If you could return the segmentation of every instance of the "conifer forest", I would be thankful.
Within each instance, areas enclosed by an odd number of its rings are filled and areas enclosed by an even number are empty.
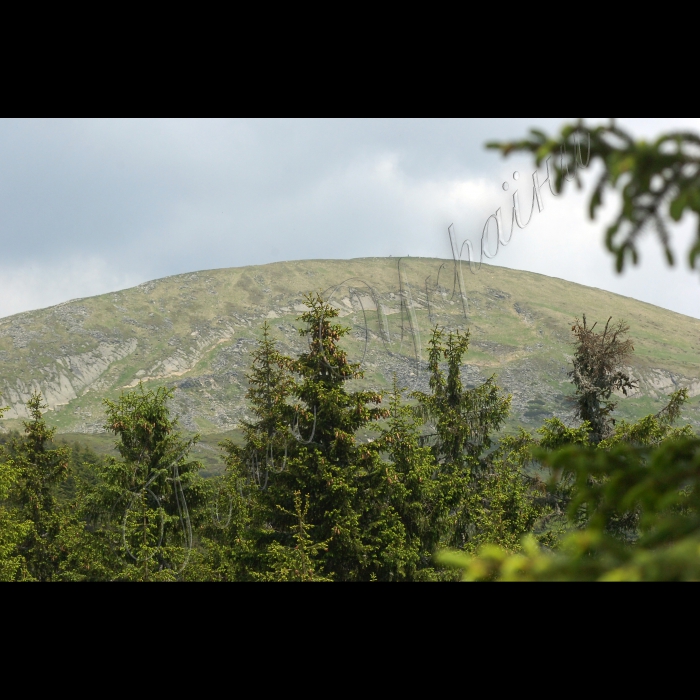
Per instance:
[[[109,455],[64,439],[47,422],[47,398],[36,390],[29,397],[21,427],[0,433],[0,580],[19,582],[135,581],[288,582],[607,581],[699,580],[700,576],[700,438],[683,417],[691,398],[687,387],[666,392],[662,408],[635,420],[620,416],[619,404],[639,387],[633,372],[636,327],[611,307],[604,316],[583,309],[560,328],[568,343],[568,401],[574,420],[548,417],[537,427],[513,424],[513,395],[502,388],[497,370],[479,382],[466,382],[463,369],[474,344],[473,330],[433,322],[422,358],[426,381],[418,390],[394,374],[391,390],[373,390],[363,381],[364,368],[347,353],[351,332],[330,299],[310,284],[295,321],[302,351],[286,352],[263,320],[245,371],[245,414],[236,437],[218,442],[219,472],[209,473],[195,453],[201,435],[184,429],[172,407],[174,389],[140,382],[102,400],[106,430],[114,444]],[[655,232],[670,262],[669,222],[700,215],[700,138],[688,133],[666,134],[653,143],[633,141],[613,124],[589,131],[588,156],[602,174],[591,196],[590,211],[594,217],[605,191],[621,193],[620,213],[605,232],[605,244],[619,271],[637,262],[639,232]],[[576,167],[576,149],[558,160],[560,142],[575,132],[574,126],[563,128],[559,141],[534,131],[523,141],[489,144],[503,155],[526,153],[538,165],[553,155],[550,187],[562,192]],[[686,256],[693,267],[700,253],[700,233]],[[0,415],[10,410],[0,396]]]

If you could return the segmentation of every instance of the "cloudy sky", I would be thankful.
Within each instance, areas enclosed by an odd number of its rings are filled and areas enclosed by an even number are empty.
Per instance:
[[[447,227],[453,223],[460,242],[469,237],[477,247],[485,219],[501,206],[509,221],[510,197],[517,186],[528,211],[533,163],[521,158],[505,158],[483,147],[487,140],[523,137],[534,125],[551,133],[571,118],[526,119],[246,120],[2,120],[0,124],[0,317],[130,286],[148,280],[189,271],[297,259],[401,255],[450,257]],[[603,229],[613,210],[591,223],[586,216],[586,191],[568,190],[556,200],[544,190],[545,206],[494,260],[493,264],[533,271],[620,293],[700,318],[700,274],[689,272],[685,258],[693,221],[683,219],[673,232],[678,264],[669,269],[654,238],[643,242],[641,265],[620,276],[614,274],[612,257],[603,249]],[[617,120],[637,136],[651,138],[663,131],[681,128],[700,132],[700,119],[636,119]],[[589,185],[595,174],[589,171],[583,177]],[[514,183],[515,170],[524,178]],[[607,120],[587,119],[591,125]]]

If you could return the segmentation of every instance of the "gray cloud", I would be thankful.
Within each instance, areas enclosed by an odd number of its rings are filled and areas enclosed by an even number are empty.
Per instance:
[[[486,140],[522,137],[532,125],[552,132],[564,119],[532,119],[428,120],[164,120],[0,121],[0,281],[6,291],[0,301],[0,316],[189,270],[263,263],[281,259],[334,258],[397,254],[448,256],[446,226],[454,222],[461,233],[476,240],[486,217],[498,207],[509,204],[499,185],[516,169],[533,170],[527,160],[506,160],[482,147]],[[582,268],[589,283],[643,298],[650,288],[614,277],[602,248],[602,223],[590,229],[579,201],[572,196],[569,207],[543,211],[541,222],[528,228],[527,247],[514,240],[509,250],[493,262],[578,280]],[[569,227],[569,234],[594,264],[572,265],[563,246],[557,256],[552,254],[555,220]],[[692,314],[691,290],[668,301],[662,293],[655,303]],[[637,132],[667,128],[670,122],[628,121]]]

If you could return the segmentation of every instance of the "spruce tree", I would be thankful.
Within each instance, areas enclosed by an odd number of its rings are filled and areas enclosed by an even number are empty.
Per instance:
[[[60,508],[57,497],[58,487],[68,478],[70,453],[70,447],[51,448],[56,429],[47,427],[42,411],[47,408],[39,392],[34,392],[26,403],[31,419],[24,422],[24,437],[12,441],[12,458],[8,461],[15,476],[14,483],[9,491],[9,502],[24,519],[32,524],[19,548],[25,559],[27,569],[31,577],[38,581],[49,581],[55,578],[65,553],[58,543],[59,536],[66,523],[67,513]]]
[[[293,495],[294,501],[294,512],[285,511],[279,506],[280,511],[294,519],[295,523],[291,528],[292,536],[292,541],[288,546],[274,540],[267,549],[267,559],[269,570],[258,576],[258,580],[281,582],[322,582],[332,580],[320,574],[317,570],[317,561],[319,552],[327,548],[327,542],[315,542],[310,535],[310,531],[313,526],[306,522],[309,506],[309,498],[302,504],[300,492],[296,491]]]
[[[26,559],[22,552],[22,544],[26,543],[33,530],[33,523],[24,517],[20,510],[10,502],[9,497],[17,482],[17,472],[11,465],[3,461],[4,455],[0,451],[0,582],[32,580],[32,576],[29,572]]]
[[[544,496],[545,485],[539,474],[527,474],[526,467],[532,460],[531,452],[534,442],[531,435],[521,429],[517,435],[502,437],[497,448],[482,461],[482,465],[471,481],[463,505],[465,516],[463,521],[467,526],[463,532],[462,549],[473,552],[483,545],[497,545],[509,551],[520,551],[523,536],[534,533],[539,541],[550,546],[556,543],[560,529],[558,520],[554,517],[557,513],[549,499]]]
[[[22,514],[17,506],[12,503],[11,498],[12,491],[16,486],[19,476],[18,470],[14,465],[5,461],[6,457],[4,446],[0,444],[0,582],[6,582],[31,579],[25,558],[21,553],[20,548],[30,534],[33,528],[33,523]],[[0,408],[0,418],[9,408]]]
[[[433,444],[436,457],[444,467],[458,474],[465,473],[473,466],[480,455],[491,447],[493,433],[498,430],[507,417],[510,407],[510,396],[504,397],[495,382],[495,374],[473,389],[464,388],[461,376],[462,359],[469,346],[469,332],[449,331],[446,338],[444,330],[436,326],[431,337],[428,363],[430,394],[415,391],[413,395],[419,403],[426,419],[434,424]],[[447,364],[447,377],[441,365],[444,360]]]
[[[266,320],[262,327],[262,337],[252,355],[251,369],[246,376],[249,385],[246,394],[249,412],[255,417],[250,421],[241,421],[244,439],[244,447],[242,451],[230,440],[222,441],[221,446],[229,456],[238,453],[251,482],[263,492],[267,487],[271,472],[280,469],[292,437],[289,432],[290,408],[287,402],[293,383],[288,367],[291,361],[279,352],[269,334],[269,325]]]
[[[449,331],[445,337],[445,331],[436,326],[431,336],[428,365],[431,393],[414,392],[413,397],[417,400],[424,420],[432,424],[435,432],[425,438],[431,445],[436,459],[443,502],[451,517],[450,530],[444,543],[463,548],[478,527],[472,516],[474,492],[478,489],[479,476],[488,466],[482,456],[492,445],[492,434],[501,427],[509,412],[511,396],[503,396],[493,376],[472,390],[464,388],[461,377],[462,358],[469,346],[469,332]],[[447,365],[447,376],[441,365],[444,360]]]
[[[262,327],[262,336],[253,352],[250,369],[246,376],[248,383],[246,394],[248,411],[253,419],[241,421],[243,436],[242,446],[229,439],[220,443],[226,465],[226,474],[218,479],[213,491],[213,516],[206,530],[207,544],[214,567],[225,580],[256,578],[266,570],[266,548],[275,542],[266,513],[276,508],[274,500],[270,498],[267,488],[285,466],[289,454],[294,451],[296,443],[290,431],[291,412],[288,400],[294,383],[289,370],[290,358],[283,356],[270,336],[269,324],[266,320]]]
[[[198,473],[202,466],[200,462],[188,459],[190,451],[199,439],[198,434],[188,440],[180,435],[177,419],[170,418],[167,402],[174,390],[161,387],[155,390],[147,390],[140,384],[136,390],[122,394],[116,402],[105,399],[107,418],[105,427],[118,437],[115,446],[120,458],[109,457],[99,469],[99,482],[85,499],[85,508],[91,527],[109,543],[114,560],[112,578],[131,580],[177,580],[189,561],[194,544],[193,527],[197,525],[198,510],[204,503],[204,491]]]
[[[250,464],[243,461],[245,450],[228,439],[220,444],[224,451],[225,472],[221,475],[207,479],[203,485],[207,505],[200,525],[199,534],[204,550],[204,560],[197,565],[189,567],[186,573],[188,580],[196,580],[200,570],[207,576],[219,581],[245,581],[256,580],[258,573],[265,568],[260,552],[266,548],[261,535],[266,530],[261,518],[263,510],[260,503],[261,491],[257,481],[257,474],[251,474]]]
[[[624,365],[630,358],[634,350],[632,341],[626,337],[630,327],[622,321],[610,326],[611,316],[608,320],[602,333],[595,332],[596,323],[589,327],[584,313],[582,322],[576,319],[571,330],[575,337],[573,367],[569,374],[576,388],[576,415],[583,421],[588,421],[591,428],[590,440],[595,445],[612,434],[616,420],[610,415],[618,403],[609,399],[614,391],[621,390],[625,396],[628,391],[635,388],[636,384],[624,369]]]
[[[380,407],[381,395],[370,391],[347,391],[347,381],[363,377],[358,365],[349,362],[339,343],[350,329],[331,322],[339,313],[318,294],[308,294],[304,300],[309,310],[299,317],[306,325],[299,333],[309,341],[309,349],[297,359],[288,361],[288,366],[296,381],[291,391],[290,429],[294,437],[282,468],[271,477],[265,498],[266,518],[274,535],[274,542],[293,547],[298,525],[294,496],[297,491],[308,506],[305,517],[313,537],[311,547],[323,542],[328,544],[315,553],[319,573],[337,580],[360,580],[376,577],[377,560],[384,544],[382,537],[367,532],[368,504],[372,501],[371,478],[379,463],[377,452],[356,443],[356,432],[387,416],[387,411]]]
[[[389,403],[389,415],[378,438],[372,446],[389,459],[376,474],[378,483],[374,490],[377,495],[373,508],[377,513],[375,521],[383,520],[386,528],[395,519],[394,529],[400,536],[396,537],[396,546],[384,550],[382,558],[382,569],[377,578],[381,580],[434,580],[440,575],[433,567],[432,557],[440,543],[449,516],[440,486],[436,462],[431,449],[420,445],[420,424],[412,408],[403,402],[403,393],[394,374],[393,389]]]

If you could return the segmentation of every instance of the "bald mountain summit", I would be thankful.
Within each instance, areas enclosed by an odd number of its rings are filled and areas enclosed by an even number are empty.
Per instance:
[[[105,433],[105,398],[115,401],[123,390],[138,386],[175,388],[170,406],[184,430],[210,435],[234,432],[246,417],[245,393],[251,352],[261,335],[261,326],[266,319],[281,352],[295,356],[307,349],[310,341],[298,333],[304,293],[322,292],[340,312],[340,322],[352,329],[345,342],[350,361],[363,361],[364,378],[351,381],[361,390],[389,391],[395,372],[401,385],[413,390],[428,391],[428,340],[434,326],[470,331],[470,342],[462,370],[465,386],[476,386],[495,373],[500,386],[513,397],[506,431],[521,423],[535,428],[552,415],[573,423],[572,386],[567,373],[571,370],[573,321],[584,314],[602,328],[609,317],[627,322],[635,350],[627,370],[637,387],[619,398],[616,414],[631,421],[662,408],[673,391],[686,387],[691,398],[684,408],[684,419],[696,428],[700,425],[700,321],[626,297],[537,274],[484,265],[476,275],[450,261],[413,257],[298,261],[204,271],[162,278],[128,289],[65,303],[0,319],[0,405],[9,406],[0,430],[20,429],[31,393],[39,390],[49,408],[46,421],[60,433]]]

